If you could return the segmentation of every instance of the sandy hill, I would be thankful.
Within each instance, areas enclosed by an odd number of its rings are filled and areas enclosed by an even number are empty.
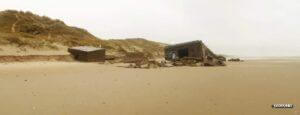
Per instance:
[[[160,56],[163,54],[163,50],[164,44],[156,42],[146,40],[146,39],[139,38],[120,40],[104,40],[96,37],[90,33],[86,30],[80,28],[68,26],[62,21],[56,19],[52,19],[48,17],[36,15],[30,12],[16,11],[12,10],[0,11],[0,55],[12,55],[17,54],[27,54],[21,52],[27,52],[35,54],[31,52],[36,52],[36,54],[51,54],[57,52],[66,52],[66,48],[74,46],[83,46],[85,45],[90,46],[103,47],[107,49],[110,54],[118,55],[122,55],[128,52],[140,52],[149,53],[156,56]]]

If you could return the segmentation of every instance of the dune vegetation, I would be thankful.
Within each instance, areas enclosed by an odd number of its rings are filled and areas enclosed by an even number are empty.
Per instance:
[[[52,19],[46,16],[41,16],[34,14],[30,12],[17,11],[13,10],[0,11],[0,45],[14,45],[21,48],[32,48],[37,49],[47,48],[53,50],[59,50],[58,46],[64,46],[68,47],[79,46],[88,46],[101,47],[105,48],[110,52],[116,55],[121,55],[128,52],[141,52],[149,54],[156,56],[163,56],[163,48],[165,44],[160,43],[146,40],[141,38],[125,39],[107,40],[99,38],[93,35],[86,30],[81,28],[69,26],[62,21],[57,19]]]

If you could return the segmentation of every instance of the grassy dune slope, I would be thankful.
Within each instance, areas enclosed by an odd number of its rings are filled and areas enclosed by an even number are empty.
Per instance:
[[[25,49],[27,48],[40,49],[46,48],[52,50],[59,50],[59,46],[64,46],[68,47],[77,46],[88,46],[103,47],[107,49],[109,53],[117,55],[121,55],[127,52],[141,52],[150,53],[156,56],[161,56],[163,51],[164,44],[154,42],[139,38],[122,40],[105,40],[98,38],[91,34],[86,30],[80,28],[68,26],[62,21],[56,19],[52,19],[48,17],[36,15],[30,12],[26,12],[10,10],[0,11],[0,46],[7,45],[14,45],[17,47]]]

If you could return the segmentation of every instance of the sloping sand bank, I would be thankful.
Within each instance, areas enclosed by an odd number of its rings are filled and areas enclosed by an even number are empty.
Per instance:
[[[67,62],[74,61],[74,60],[71,55],[33,55],[17,56],[1,56],[0,54],[0,63],[4,63],[19,62],[28,62],[45,61],[65,61]]]
[[[94,63],[54,62],[34,62],[18,63],[0,64],[0,114],[3,115],[104,115],[299,115],[300,113],[300,75],[300,61],[295,61],[258,60],[254,61],[248,61],[241,63],[230,63],[225,67],[180,67],[156,69],[132,69],[117,67],[119,65],[102,65]],[[271,104],[289,103],[297,105],[294,109],[280,110],[272,109]]]

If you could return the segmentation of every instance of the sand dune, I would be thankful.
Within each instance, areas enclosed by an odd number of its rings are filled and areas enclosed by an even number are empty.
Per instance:
[[[13,45],[0,45],[0,56],[14,55],[15,56],[32,55],[69,55],[69,53],[67,51],[67,47],[63,46],[59,46],[59,49],[58,50],[48,49],[47,48],[41,49],[35,49],[27,47],[20,48],[20,47]]]
[[[106,65],[94,63],[58,62],[39,62],[17,63],[0,64],[0,114],[3,115],[100,115],[300,115],[300,108],[296,106],[300,105],[300,70],[300,61],[282,61],[254,60],[241,63],[230,63],[225,67],[181,67],[154,69],[132,69],[117,67],[120,65]],[[271,105],[278,103],[290,103],[296,105],[295,109],[280,110],[272,109]]]

